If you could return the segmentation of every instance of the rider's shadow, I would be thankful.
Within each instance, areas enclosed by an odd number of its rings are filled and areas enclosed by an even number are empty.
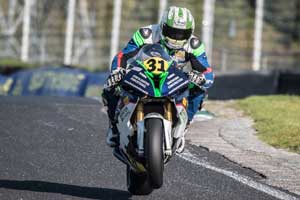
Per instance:
[[[19,190],[24,190],[36,192],[56,193],[60,194],[67,195],[84,198],[95,199],[121,199],[123,200],[130,199],[131,195],[126,191],[104,188],[90,187],[86,187],[66,184],[46,182],[44,181],[34,181],[30,180],[26,181],[8,180],[0,180],[0,188],[12,189]]]

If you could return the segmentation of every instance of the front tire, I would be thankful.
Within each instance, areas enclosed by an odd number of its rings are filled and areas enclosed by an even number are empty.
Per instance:
[[[163,147],[163,139],[164,131],[162,121],[163,120],[155,118],[151,118],[146,120],[145,125],[146,130],[145,139],[145,153],[147,164],[148,175],[149,181],[152,187],[156,189],[161,187],[163,183],[163,177],[164,163],[163,156],[164,158]]]
[[[153,190],[153,189],[150,184],[148,179],[147,174],[139,174],[135,173],[131,168],[130,170],[130,166],[127,165],[127,188],[130,193],[134,195],[146,195],[150,194]]]

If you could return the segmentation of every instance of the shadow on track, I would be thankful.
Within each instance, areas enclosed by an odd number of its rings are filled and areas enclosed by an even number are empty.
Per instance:
[[[0,188],[3,188],[19,190],[25,190],[37,192],[56,193],[62,194],[65,195],[69,195],[78,197],[94,199],[121,199],[123,200],[130,199],[131,195],[127,191],[123,191],[119,190],[105,188],[87,187],[72,185],[58,183],[54,183],[41,181],[31,181],[4,180],[0,180]]]

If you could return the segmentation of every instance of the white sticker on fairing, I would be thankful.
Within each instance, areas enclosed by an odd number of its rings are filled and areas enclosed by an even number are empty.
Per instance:
[[[128,141],[128,136],[132,136],[133,134],[133,128],[130,121],[131,116],[135,109],[136,105],[135,103],[129,103],[129,104],[125,106],[122,108],[118,117],[118,120],[117,127],[120,133],[120,143],[121,147],[126,148],[124,147],[128,145],[129,139]]]

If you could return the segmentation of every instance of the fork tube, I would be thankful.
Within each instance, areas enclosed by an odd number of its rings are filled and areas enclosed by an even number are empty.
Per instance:
[[[142,102],[139,102],[137,106],[137,112],[136,116],[137,122],[137,135],[138,153],[139,155],[143,155],[144,151],[144,106]]]
[[[144,108],[143,110],[144,106],[143,108],[143,103],[139,102],[137,106],[137,121],[141,121],[144,120]]]
[[[168,100],[165,104],[164,109],[164,115],[165,119],[169,120],[167,121],[172,121],[172,111],[171,104]]]
[[[165,132],[164,130],[165,136],[165,151],[166,155],[172,155],[172,149],[171,151],[172,142],[172,138],[171,134],[172,128],[172,105],[170,101],[166,101],[164,105],[164,119],[165,117],[164,124],[165,128],[164,126]]]

